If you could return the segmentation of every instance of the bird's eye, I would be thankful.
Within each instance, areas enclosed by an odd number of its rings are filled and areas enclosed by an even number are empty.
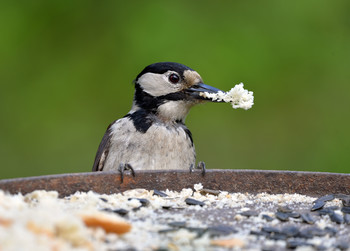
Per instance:
[[[176,74],[174,73],[169,76],[169,80],[171,83],[175,83],[174,84],[179,82],[180,81],[180,77]]]

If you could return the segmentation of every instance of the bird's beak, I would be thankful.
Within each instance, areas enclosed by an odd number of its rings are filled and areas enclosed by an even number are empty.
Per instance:
[[[204,92],[211,93],[218,93],[219,91],[223,92],[221,90],[211,86],[203,84],[204,83],[201,83],[194,85],[187,89],[186,92],[193,98],[201,100],[205,100],[215,102],[222,102],[220,101],[214,101],[208,98],[203,97],[203,96],[200,94]]]

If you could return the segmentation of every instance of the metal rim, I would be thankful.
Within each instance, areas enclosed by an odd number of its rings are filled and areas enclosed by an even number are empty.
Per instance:
[[[288,171],[242,170],[207,170],[205,177],[199,172],[190,173],[186,171],[173,170],[165,171],[158,171],[144,170],[146,171],[137,171],[135,178],[128,174],[124,175],[124,180],[122,184],[119,172],[94,172],[53,175],[0,180],[0,189],[13,194],[20,193],[25,194],[37,190],[54,190],[59,192],[60,196],[67,196],[78,191],[86,192],[91,191],[103,194],[109,194],[137,188],[179,191],[184,188],[192,188],[194,184],[202,183],[205,188],[232,192],[253,193],[258,193],[262,192],[271,193],[296,193],[313,196],[336,193],[350,194],[350,174],[310,172]]]

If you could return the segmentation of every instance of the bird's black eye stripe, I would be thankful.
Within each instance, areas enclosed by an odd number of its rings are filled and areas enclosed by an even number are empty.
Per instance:
[[[175,84],[179,82],[180,80],[180,79],[179,75],[178,75],[174,73],[173,73],[168,76],[170,77],[168,77],[170,82]]]

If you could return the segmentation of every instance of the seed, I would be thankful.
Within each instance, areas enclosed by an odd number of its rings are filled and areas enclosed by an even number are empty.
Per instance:
[[[350,207],[342,207],[341,211],[346,214],[350,214]]]
[[[204,206],[205,204],[205,203],[191,198],[187,198],[185,201],[187,205],[195,205]]]
[[[115,213],[120,215],[122,216],[126,216],[124,215],[128,214],[129,211],[125,209],[113,209],[106,208],[102,209],[102,211]]]
[[[209,194],[214,195],[216,196],[220,194],[220,191],[218,190],[206,189],[204,188],[200,190],[200,192],[202,195],[206,195]]]
[[[138,200],[141,204],[141,206],[145,206],[145,207],[149,205],[150,204],[149,200],[142,198],[128,198],[129,201],[133,199]]]
[[[290,240],[288,241],[287,242],[287,248],[291,249],[295,249],[302,246],[310,246],[311,244],[301,240]]]
[[[263,227],[262,226],[262,231],[269,233],[279,233],[281,232],[278,228],[267,226]]]
[[[207,228],[193,227],[186,227],[184,228],[191,232],[195,232],[197,235],[197,237],[201,237],[207,230]]]
[[[316,227],[310,227],[305,229],[304,230],[304,231],[312,236],[311,238],[315,236],[322,237],[320,236],[324,236],[328,233],[326,231],[320,228]]]
[[[314,224],[316,220],[308,213],[303,213],[305,214],[301,214],[301,217],[303,221],[309,224]]]
[[[176,221],[168,223],[169,226],[175,227],[179,228],[187,226],[186,225],[186,221]]]
[[[268,215],[264,214],[263,213],[262,218],[269,222],[273,220],[274,220],[274,218]]]
[[[344,213],[344,223],[349,224],[350,224],[350,214],[346,213],[345,215]]]
[[[103,201],[104,202],[108,202],[108,200],[104,198],[100,197],[99,199]]]
[[[281,232],[284,234],[289,237],[293,237],[297,235],[298,235],[299,231],[299,229],[295,226],[289,225],[291,226],[286,226],[282,228]]]
[[[290,216],[286,213],[280,212],[276,212],[275,215],[279,220],[284,221],[288,221],[289,217]]]
[[[342,216],[343,215],[341,215],[337,213],[333,212],[333,213],[329,215],[329,216],[331,220],[332,221],[338,224],[340,224],[344,222],[344,220]]]
[[[324,201],[324,202],[333,200],[335,197],[335,195],[333,194],[328,194],[330,195],[326,195],[319,198],[314,201],[313,203],[315,203],[319,201]]]
[[[125,209],[115,209],[117,210],[113,210],[113,212],[118,214],[122,216],[126,216],[124,215],[128,214],[129,211]]]
[[[216,226],[210,227],[206,230],[208,231],[210,236],[212,237],[214,236],[227,235],[238,232],[235,229],[230,226],[223,225],[220,225]]]
[[[333,213],[335,211],[329,207],[326,208],[323,208],[317,211],[317,212],[320,216],[323,215],[328,215]]]
[[[323,208],[326,203],[326,201],[318,200],[317,199],[311,209],[311,211],[319,210],[319,209]]]
[[[249,217],[254,216],[258,216],[259,214],[257,211],[253,210],[248,210],[246,211],[241,212],[238,214],[242,214],[241,215]]]
[[[263,236],[267,237],[265,236],[269,236],[269,233],[262,231],[251,230],[250,233],[252,235]]]
[[[168,233],[177,231],[177,229],[175,228],[166,228],[168,229],[163,229],[158,231],[158,233]]]
[[[289,217],[294,218],[300,218],[300,214],[296,212],[290,212],[292,213],[287,213]]]
[[[348,196],[346,197],[341,199],[342,201],[343,206],[348,207],[350,206],[350,196]]]
[[[165,193],[155,189],[153,191],[153,195],[156,195],[162,197],[167,197],[169,196]]]
[[[273,233],[275,234],[270,234],[272,235],[268,236],[269,239],[276,240],[286,240],[287,238],[287,236],[285,234],[281,233]]]
[[[292,209],[287,206],[279,206],[277,210],[278,212],[287,213],[291,213],[294,211]]]
[[[327,233],[331,235],[335,235],[337,233],[337,229],[327,226],[328,227],[324,227],[326,228],[324,229]]]
[[[306,239],[309,239],[314,238],[314,235],[309,231],[307,230],[309,229],[303,229],[299,232],[298,237]]]

